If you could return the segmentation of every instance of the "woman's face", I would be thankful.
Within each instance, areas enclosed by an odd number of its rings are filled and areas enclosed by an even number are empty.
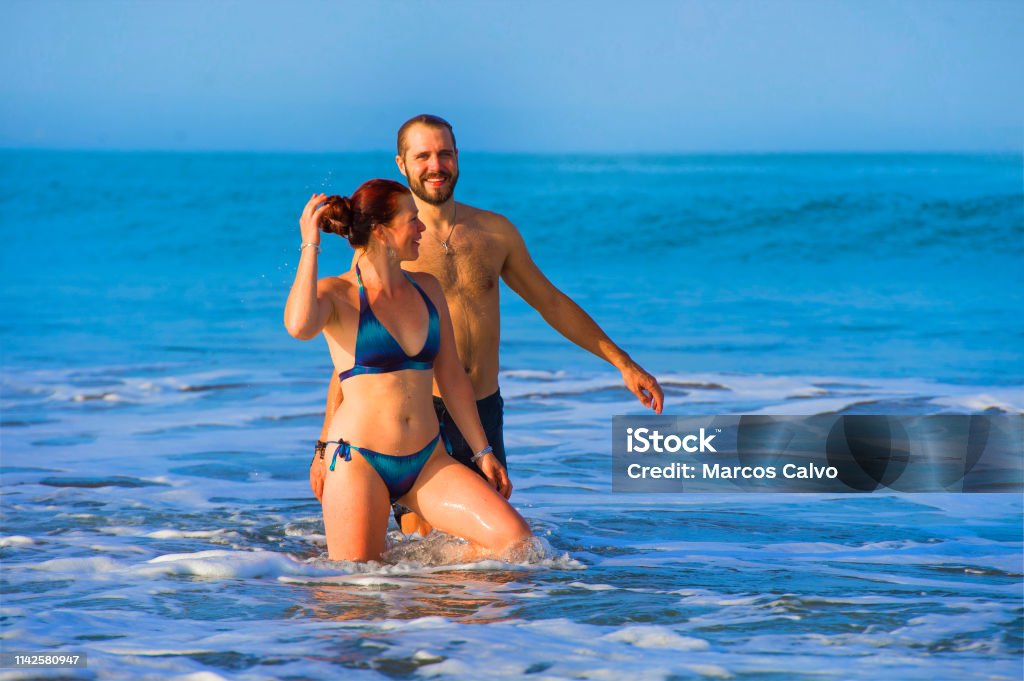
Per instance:
[[[400,205],[399,211],[388,225],[389,239],[399,261],[416,260],[419,254],[419,244],[425,226],[419,219],[416,205],[411,195],[404,195],[399,199]]]

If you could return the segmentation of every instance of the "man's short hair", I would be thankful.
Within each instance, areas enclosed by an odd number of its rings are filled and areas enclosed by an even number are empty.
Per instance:
[[[441,117],[429,114],[420,114],[406,121],[399,129],[397,135],[397,152],[400,157],[403,157],[406,150],[405,139],[405,135],[408,129],[416,124],[421,124],[438,129],[445,129],[451,137],[453,148],[457,148],[455,137],[451,124]]]

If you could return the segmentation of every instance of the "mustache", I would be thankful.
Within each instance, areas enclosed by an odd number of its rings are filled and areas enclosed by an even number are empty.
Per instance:
[[[443,173],[424,174],[419,177],[423,181],[438,179],[451,179],[451,174],[441,172]]]

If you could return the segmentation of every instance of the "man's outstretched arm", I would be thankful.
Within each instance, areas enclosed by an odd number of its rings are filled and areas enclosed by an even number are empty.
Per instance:
[[[502,271],[503,280],[531,306],[537,310],[549,325],[569,340],[619,369],[626,387],[645,405],[660,414],[663,408],[664,392],[655,378],[635,362],[627,353],[614,343],[600,327],[582,308],[550,282],[533,261],[518,230],[504,218],[500,218],[503,223],[503,231],[508,247],[508,253]]]
[[[329,425],[332,416],[343,400],[341,385],[337,375],[333,371],[329,383],[324,421],[319,439],[327,442]],[[315,455],[310,466],[310,483],[312,490],[318,501],[322,501],[323,488],[326,475],[326,461]]]

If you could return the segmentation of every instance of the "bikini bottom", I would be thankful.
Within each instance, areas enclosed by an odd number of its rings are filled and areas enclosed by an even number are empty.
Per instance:
[[[355,449],[373,467],[387,487],[391,504],[403,496],[412,488],[423,467],[433,452],[439,439],[443,438],[447,452],[451,454],[451,444],[442,429],[425,447],[414,453],[406,455],[394,455],[378,452],[364,447],[352,445],[344,440],[329,441],[324,444],[336,444],[329,469],[334,471],[338,456],[343,456],[344,461],[351,461],[351,451]]]

